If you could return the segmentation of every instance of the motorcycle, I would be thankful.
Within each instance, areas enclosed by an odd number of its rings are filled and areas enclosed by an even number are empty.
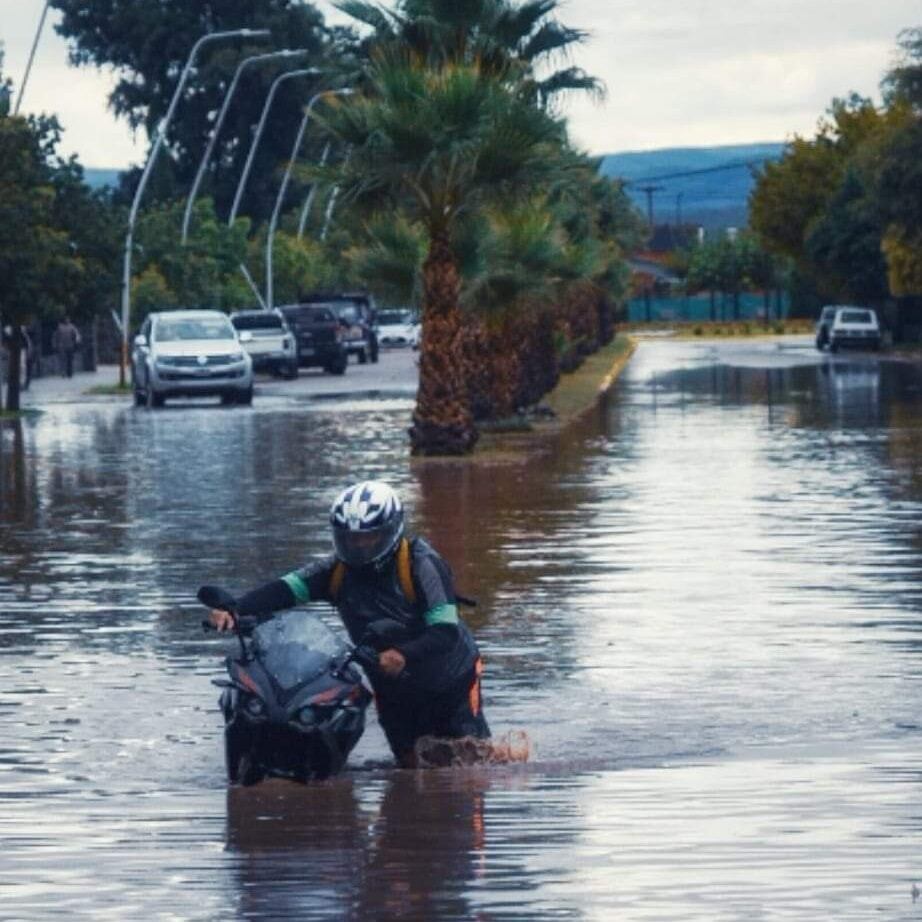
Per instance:
[[[367,670],[375,668],[378,655],[371,645],[347,646],[315,615],[299,611],[280,614],[264,622],[238,615],[236,598],[215,586],[201,586],[197,599],[209,608],[229,611],[240,646],[239,656],[226,657],[227,679],[212,680],[222,691],[219,702],[225,721],[225,757],[228,782],[250,786],[269,776],[303,781],[326,778],[339,772],[364,731],[366,710],[372,698],[355,664]]]

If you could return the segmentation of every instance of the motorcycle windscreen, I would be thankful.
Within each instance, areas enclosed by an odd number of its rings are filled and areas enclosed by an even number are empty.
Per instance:
[[[275,617],[256,628],[253,634],[254,650],[265,668],[282,688],[288,689],[312,680],[328,669],[331,659],[341,657],[347,651],[344,643],[315,615],[302,612],[290,612]]]

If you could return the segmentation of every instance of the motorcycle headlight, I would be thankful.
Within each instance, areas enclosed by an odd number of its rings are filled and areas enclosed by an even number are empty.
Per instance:
[[[250,697],[246,702],[244,706],[248,714],[255,717],[263,716],[266,710],[263,702],[258,698],[254,697]]]
[[[308,706],[303,708],[302,708],[298,714],[298,720],[303,726],[310,727],[314,726],[317,722],[317,716],[312,706]]]

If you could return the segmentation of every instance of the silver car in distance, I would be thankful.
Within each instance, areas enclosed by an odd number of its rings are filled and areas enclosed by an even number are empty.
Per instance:
[[[251,358],[240,344],[237,332],[225,313],[214,310],[177,310],[151,313],[135,338],[131,361],[134,398],[137,405],[160,408],[167,398],[178,397],[219,396],[224,404],[251,404],[253,395],[253,375]]]

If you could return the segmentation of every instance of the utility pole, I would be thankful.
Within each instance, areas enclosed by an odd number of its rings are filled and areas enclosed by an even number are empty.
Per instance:
[[[660,191],[665,187],[657,185],[639,185],[637,190],[644,192],[647,197],[647,201],[648,223],[652,231],[654,225],[653,198],[653,192]]]

